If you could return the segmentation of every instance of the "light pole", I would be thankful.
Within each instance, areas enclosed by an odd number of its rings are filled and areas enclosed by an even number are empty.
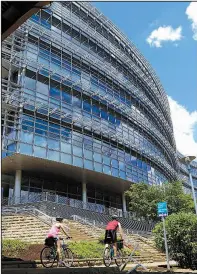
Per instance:
[[[190,182],[192,190],[193,197],[195,209],[196,214],[197,216],[197,205],[195,193],[193,182],[192,178],[191,169],[190,163],[197,157],[193,156],[187,156],[182,158],[181,157],[180,162],[181,162],[187,165],[187,170],[188,168]]]

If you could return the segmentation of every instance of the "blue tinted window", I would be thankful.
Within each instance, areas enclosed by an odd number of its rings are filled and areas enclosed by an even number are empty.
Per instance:
[[[61,127],[61,135],[65,136],[66,137],[70,137],[71,133],[71,130],[68,128]]]
[[[85,160],[84,163],[84,168],[86,168],[92,170],[93,170],[93,162],[88,160]]]
[[[101,162],[102,162],[102,158],[101,154],[98,153],[94,153],[94,161]]]
[[[100,172],[102,172],[102,164],[96,163],[94,163],[95,171]]]
[[[83,109],[88,112],[91,112],[91,107],[90,103],[84,101],[83,104]]]
[[[28,77],[26,75],[25,80],[25,87],[29,89],[35,90],[36,88],[36,80]]]
[[[35,128],[35,133],[37,133],[41,135],[45,135],[47,134],[48,122],[45,121],[40,119],[36,119]]]
[[[109,166],[105,165],[103,167],[104,174],[105,173],[110,175],[111,174],[111,170]]]
[[[100,115],[100,111],[98,106],[93,105],[92,108],[92,110],[93,114],[94,114],[99,117]]]
[[[51,150],[48,150],[48,159],[56,161],[59,161],[59,152]]]
[[[93,153],[91,152],[93,151],[88,150],[84,150],[84,157],[87,159],[92,160]]]
[[[73,146],[73,154],[75,154],[77,156],[81,156],[82,158],[82,148],[81,147]]]
[[[32,143],[33,141],[33,133],[29,132],[21,131],[21,141],[28,143]]]
[[[103,156],[103,163],[109,165],[110,165],[110,161],[111,159],[109,157],[105,156]]]
[[[138,159],[137,162],[137,166],[140,168],[142,168],[142,161]]]
[[[118,169],[112,168],[112,175],[116,177],[119,177]]]
[[[71,144],[67,143],[61,142],[61,151],[64,152],[71,154]]]
[[[15,152],[16,150],[16,143],[13,143],[9,145],[8,144],[7,148],[10,152],[11,151]]]
[[[62,100],[70,104],[71,104],[72,100],[72,96],[69,94],[65,92],[62,92]]]
[[[38,146],[46,147],[47,143],[47,138],[46,137],[35,134],[34,143]]]
[[[82,158],[81,158],[74,156],[73,157],[73,165],[80,167],[83,167],[83,162]]]
[[[30,145],[25,144],[21,143],[20,146],[20,153],[30,155],[34,154],[33,153],[32,146]]]
[[[31,19],[34,21],[39,22],[40,21],[40,17],[37,15],[35,14],[31,16]]]
[[[119,169],[124,170],[125,170],[125,166],[124,162],[120,161],[119,162]]]
[[[106,120],[108,120],[108,114],[105,110],[101,110],[101,118],[102,118]]]
[[[112,166],[118,168],[118,161],[114,159],[112,159]]]
[[[115,117],[111,114],[109,114],[109,121],[114,124],[115,124]]]
[[[56,88],[52,87],[50,87],[49,94],[51,97],[58,98],[59,100],[60,96],[60,90]]]
[[[60,148],[60,146],[59,141],[54,139],[48,138],[48,147],[54,149],[59,150]]]
[[[68,164],[72,164],[72,160],[71,155],[66,154],[62,153],[61,154],[61,162]]]
[[[126,179],[126,173],[124,171],[120,171],[120,176],[122,179]]]
[[[48,95],[49,91],[49,86],[41,82],[37,81],[37,91],[42,94]]]
[[[42,158],[46,158],[46,148],[42,148],[40,147],[34,146],[34,156]]]
[[[47,60],[47,59],[40,56],[39,55],[38,60],[39,63],[44,65],[48,67],[50,63],[49,64],[49,60]]]

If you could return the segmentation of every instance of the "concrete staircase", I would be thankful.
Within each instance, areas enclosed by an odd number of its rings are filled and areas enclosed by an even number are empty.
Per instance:
[[[50,228],[50,226],[32,215],[25,215],[17,214],[12,215],[8,215],[2,216],[2,239],[19,239],[26,242],[37,243],[43,243]],[[69,234],[72,238],[72,241],[91,240],[96,239],[94,235],[84,226],[75,222],[69,221],[65,221],[65,225],[69,227]],[[67,237],[62,234],[59,234],[63,237]]]
[[[30,214],[11,214],[7,215],[2,215],[2,239],[19,239],[26,242],[43,244],[50,227],[48,224],[42,221],[34,216]],[[138,235],[131,234],[126,236],[131,242],[133,247],[137,242],[139,245],[139,249],[140,255],[135,257],[137,259],[142,263],[147,262],[160,262],[165,261],[165,254],[161,253],[154,247],[154,243],[152,239],[148,239]],[[65,224],[69,229],[69,234],[72,238],[72,241],[81,241],[83,240],[88,241],[92,241],[98,239],[102,235],[104,235],[104,229],[96,227],[92,227],[88,225],[82,224],[77,221],[65,220]],[[60,234],[62,236],[65,238],[65,236]]]

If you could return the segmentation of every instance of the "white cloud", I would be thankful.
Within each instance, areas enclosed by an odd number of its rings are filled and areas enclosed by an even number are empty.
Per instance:
[[[197,40],[197,2],[191,2],[187,8],[186,10],[186,14],[188,17],[188,19],[192,21],[192,29],[194,33],[193,38],[195,40]]]
[[[157,29],[153,30],[149,36],[146,40],[147,42],[150,46],[161,47],[163,42],[167,42],[171,41],[172,42],[176,41],[181,40],[182,36],[182,27],[180,26],[175,29],[172,28],[172,26],[162,26],[164,27],[160,27]]]
[[[197,129],[197,111],[192,112],[190,113],[185,107],[181,105],[170,97],[168,97],[169,102],[170,106],[172,121],[174,130],[174,134],[177,148],[178,151],[184,155],[195,155],[197,158],[197,143],[194,138],[194,132],[196,127]]]

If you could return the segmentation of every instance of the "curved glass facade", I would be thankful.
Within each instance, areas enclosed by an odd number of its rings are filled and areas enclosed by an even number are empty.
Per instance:
[[[2,43],[2,61],[4,65],[3,75],[3,121],[2,125],[3,141],[3,159],[19,154],[48,160],[90,171],[96,175],[100,173],[133,183],[144,182],[148,184],[159,184],[176,179],[179,166],[167,98],[158,79],[147,62],[130,41],[105,17],[89,3],[75,2],[53,2],[50,9],[40,10]],[[88,183],[87,192],[94,192],[88,199],[89,203],[97,200],[95,193],[103,197],[105,191],[99,185],[99,191],[91,190],[91,182]],[[115,208],[121,204],[121,191],[117,195],[116,202],[112,203]],[[26,176],[38,177],[36,173]],[[7,167],[6,174],[12,173]],[[49,183],[48,188],[55,190]],[[28,193],[31,187],[29,182]]]
[[[182,182],[183,180],[184,189],[185,193],[192,194],[191,185],[189,177],[189,173],[188,168],[186,164],[180,163],[180,167],[179,178]],[[197,163],[196,161],[192,161],[194,162],[191,162],[190,167],[191,170],[190,170],[192,177],[194,188],[195,193],[197,199]],[[181,155],[183,154],[178,153],[178,155],[179,159],[185,156]]]

